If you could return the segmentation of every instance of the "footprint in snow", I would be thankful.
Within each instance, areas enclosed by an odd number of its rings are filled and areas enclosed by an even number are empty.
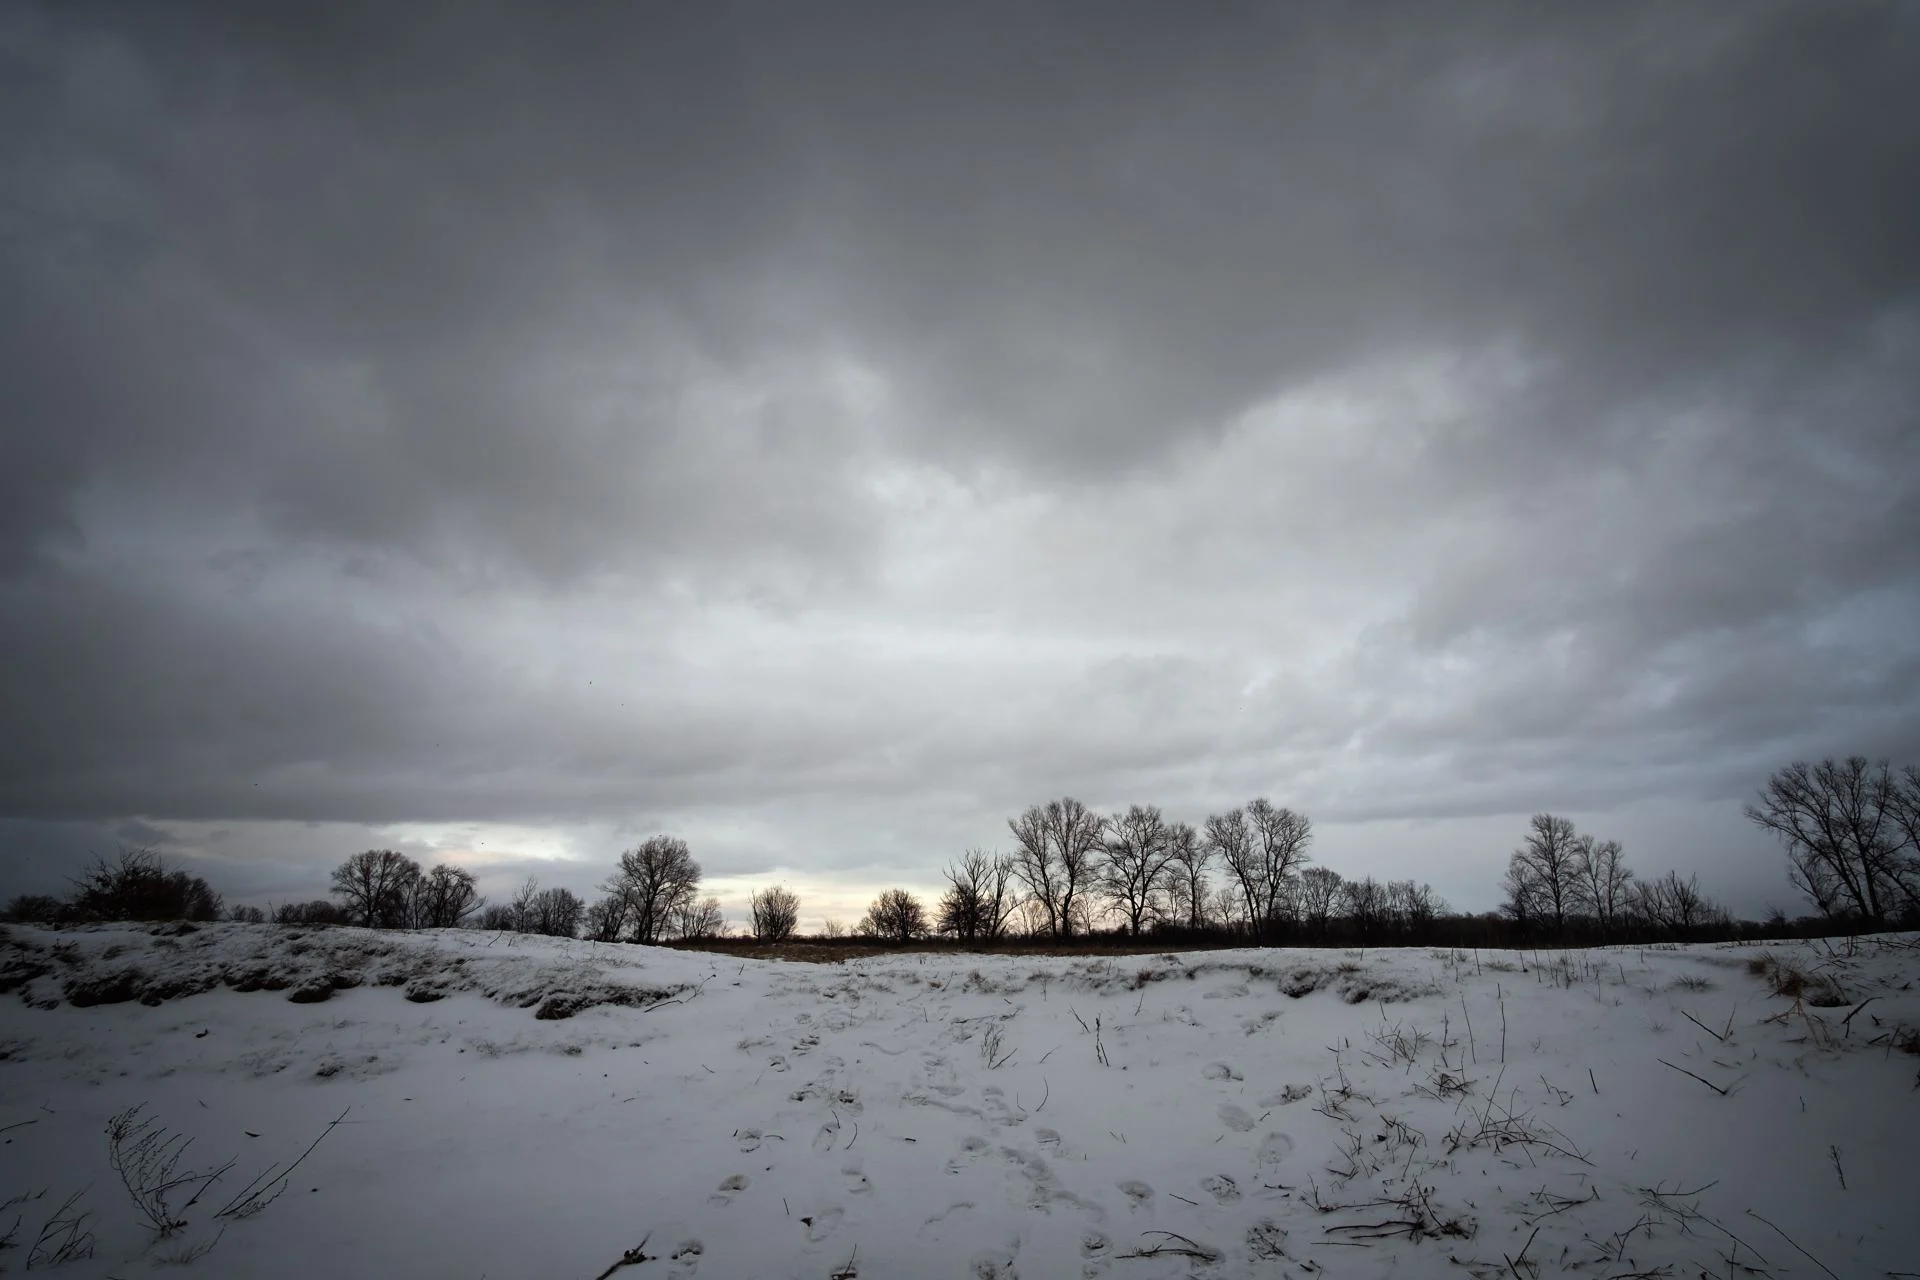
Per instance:
[[[858,1165],[854,1165],[843,1168],[842,1173],[848,1193],[858,1195],[869,1193],[872,1188],[871,1182]]]
[[[1097,1280],[1110,1270],[1111,1242],[1103,1232],[1089,1231],[1082,1235],[1080,1250],[1083,1261],[1081,1272],[1083,1280]]]
[[[1155,1193],[1152,1187],[1146,1183],[1138,1180],[1124,1180],[1117,1184],[1119,1189],[1127,1196],[1132,1207],[1137,1209],[1146,1207],[1151,1204]]]
[[[1269,1094],[1259,1100],[1259,1105],[1266,1108],[1289,1105],[1311,1096],[1313,1091],[1309,1085],[1295,1083],[1286,1085],[1279,1091]]]
[[[948,1097],[954,1097],[966,1092],[965,1087],[954,1084],[935,1084],[930,1086],[934,1091]]]
[[[1226,1174],[1206,1175],[1199,1180],[1200,1185],[1216,1203],[1225,1204],[1241,1199],[1241,1192],[1235,1180]]]
[[[750,1179],[745,1175],[735,1174],[723,1179],[709,1199],[709,1203],[717,1207],[723,1207],[729,1205],[738,1193],[748,1187]]]
[[[750,1153],[759,1149],[763,1144],[764,1133],[757,1128],[739,1129],[734,1135],[737,1141],[739,1151],[743,1153]]]
[[[840,1208],[829,1208],[816,1214],[804,1217],[800,1220],[805,1228],[809,1242],[817,1243],[830,1237],[838,1227],[844,1215]]]
[[[671,1280],[682,1280],[695,1274],[704,1249],[703,1243],[697,1239],[688,1239],[681,1242],[670,1256],[670,1268],[667,1274]]]
[[[1005,1251],[988,1250],[975,1253],[969,1260],[969,1273],[973,1280],[1018,1280],[1018,1274],[1011,1254]]]
[[[977,1136],[969,1136],[961,1142],[961,1153],[949,1159],[945,1167],[948,1174],[959,1174],[963,1168],[972,1163],[990,1144],[984,1139]]]
[[[1257,1162],[1262,1165],[1281,1163],[1294,1151],[1295,1142],[1289,1135],[1279,1132],[1268,1133],[1262,1141],[1257,1154]]]
[[[1271,1260],[1284,1257],[1284,1243],[1287,1231],[1269,1219],[1262,1219],[1249,1228],[1246,1239],[1249,1252],[1255,1260]]]
[[[1202,1070],[1203,1079],[1218,1080],[1239,1081],[1244,1077],[1227,1063],[1216,1062],[1205,1065]]]
[[[817,1153],[825,1153],[833,1150],[838,1146],[839,1124],[830,1122],[819,1129],[812,1142],[812,1149]]]
[[[1249,1112],[1236,1104],[1220,1104],[1217,1110],[1221,1121],[1227,1128],[1237,1132],[1248,1132],[1255,1127],[1256,1122]]]
[[[972,1201],[959,1201],[950,1205],[944,1210],[927,1218],[923,1223],[923,1228],[937,1225],[956,1213],[972,1210],[976,1207]]]

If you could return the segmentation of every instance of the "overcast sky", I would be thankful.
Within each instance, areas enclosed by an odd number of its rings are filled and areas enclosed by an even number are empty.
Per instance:
[[[1623,841],[1640,871],[1692,870],[1738,910],[1797,909],[1779,852],[1738,811],[1773,766],[1854,751],[1920,762],[1920,6],[1911,3],[1407,4],[109,4],[0,1],[0,890],[56,889],[88,852],[148,844],[193,863],[235,900],[320,896],[333,863],[376,844],[473,865],[496,894],[527,873],[586,891],[629,844],[656,830],[684,834],[737,919],[749,887],[780,878],[801,889],[806,927],[896,882],[926,889],[964,847],[1006,845],[1006,816],[1062,793],[1103,808],[1150,801],[1187,820],[1264,794],[1315,819],[1317,858],[1345,874],[1423,878],[1461,909],[1486,909],[1530,811],[1553,810]]]

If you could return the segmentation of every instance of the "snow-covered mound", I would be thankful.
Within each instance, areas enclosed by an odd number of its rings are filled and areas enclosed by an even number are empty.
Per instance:
[[[225,925],[196,929],[9,930],[1,945],[0,1107],[0,1235],[0,1267],[122,1277],[158,1262],[208,1276],[610,1277],[1006,1277],[1731,1275],[1874,1277],[1920,1269],[1910,1170],[1920,1138],[1920,950],[1911,936],[1833,943],[1516,953],[1255,950],[1099,958],[883,954],[840,965],[782,964],[699,953],[455,932],[412,935]],[[233,1163],[213,1182],[154,1187]]]

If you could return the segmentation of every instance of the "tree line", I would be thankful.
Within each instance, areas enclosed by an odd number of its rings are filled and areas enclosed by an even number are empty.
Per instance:
[[[1032,806],[1007,822],[1012,847],[1003,852],[972,848],[942,869],[945,887],[930,910],[909,889],[894,887],[879,894],[849,936],[902,944],[941,936],[970,947],[1026,938],[1065,943],[1095,936],[1237,943],[1572,943],[1636,938],[1728,936],[1742,927],[1689,876],[1637,877],[1618,842],[1579,832],[1571,819],[1536,813],[1506,867],[1499,910],[1479,916],[1456,915],[1424,882],[1349,878],[1311,861],[1312,824],[1305,814],[1261,798],[1194,824],[1169,819],[1153,804],[1102,814],[1067,796]],[[395,850],[369,850],[347,857],[330,876],[332,898],[227,912],[234,920],[401,929],[471,927],[639,944],[708,940],[729,933],[720,900],[701,893],[702,871],[685,840],[663,833],[622,854],[594,900],[529,879],[508,902],[487,904],[471,871],[444,862],[429,869]],[[1778,910],[1764,928],[1805,932],[1920,926],[1920,769],[1855,758],[1788,765],[1772,775],[1745,816],[1785,844],[1790,882],[1818,913],[1795,929]],[[7,919],[42,922],[223,918],[222,898],[210,885],[144,850],[100,860],[76,879],[69,899],[24,894],[8,904]],[[777,883],[751,893],[746,930],[755,941],[781,943],[799,935],[800,898]],[[829,920],[826,935],[848,935]]]

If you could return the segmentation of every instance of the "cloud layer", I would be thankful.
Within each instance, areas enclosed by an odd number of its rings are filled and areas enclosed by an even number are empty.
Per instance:
[[[210,857],[205,824],[341,824],[358,832],[468,824],[605,839],[664,826],[708,833],[709,860],[735,870],[919,876],[1027,802],[1068,791],[1101,805],[1153,799],[1186,817],[1263,792],[1374,834],[1350,849],[1419,866],[1393,824],[1452,820],[1475,834],[1431,861],[1442,879],[1503,815],[1674,806],[1673,831],[1725,812],[1780,760],[1840,750],[1920,758],[1920,26],[1908,5],[1846,3],[1530,8],[1421,6],[708,6],[537,14],[516,6],[8,6],[0,28],[0,383],[9,389],[0,462],[0,809],[39,868],[70,863],[74,833],[142,819]],[[1779,867],[1733,822],[1720,849],[1646,852],[1771,886]]]

